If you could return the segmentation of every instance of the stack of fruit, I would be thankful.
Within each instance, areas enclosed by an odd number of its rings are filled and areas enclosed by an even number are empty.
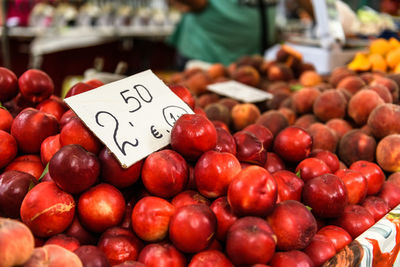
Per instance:
[[[400,135],[397,122],[400,115],[398,84],[381,73],[357,73],[344,67],[335,70],[327,80],[316,73],[309,64],[303,63],[300,55],[287,47],[283,47],[275,62],[266,62],[258,57],[246,57],[227,68],[216,63],[208,72],[193,70],[174,76],[175,81],[189,87],[196,97],[181,84],[169,87],[197,113],[180,116],[171,131],[171,145],[150,155],[127,169],[122,168],[114,157],[61,100],[52,94],[54,88],[50,77],[38,70],[29,70],[18,78],[9,70],[0,67],[0,100],[9,110],[0,109],[0,216],[14,219],[0,219],[0,266],[236,266],[320,266],[400,203],[400,163],[397,157]],[[274,94],[274,99],[257,105],[239,102],[206,92],[206,84],[216,80],[226,80],[231,78],[261,88]],[[69,92],[68,97],[102,85],[97,81],[76,84]]]

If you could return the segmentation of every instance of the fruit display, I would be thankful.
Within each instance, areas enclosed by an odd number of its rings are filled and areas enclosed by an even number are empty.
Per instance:
[[[0,101],[5,108],[0,110],[0,266],[299,266],[335,266],[332,257],[347,250],[354,240],[400,204],[400,165],[399,90],[400,74],[369,71],[359,72],[346,67],[339,67],[329,76],[321,76],[293,48],[282,46],[274,61],[268,62],[257,56],[244,57],[227,67],[216,63],[207,70],[190,69],[172,76],[168,83],[172,91],[191,107],[195,113],[182,115],[171,129],[171,144],[124,169],[106,147],[64,103],[59,97],[53,95],[54,87],[50,77],[44,72],[32,69],[17,77],[8,69],[0,68]],[[273,94],[274,98],[258,103],[244,103],[209,92],[207,84],[232,79]],[[73,86],[67,97],[94,89],[102,83],[91,81]],[[19,253],[8,253],[16,248]]]

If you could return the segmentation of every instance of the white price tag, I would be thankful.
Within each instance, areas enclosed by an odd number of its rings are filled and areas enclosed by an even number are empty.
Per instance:
[[[176,120],[183,114],[193,114],[192,109],[168,88],[150,69],[129,77],[65,99],[65,101],[87,126],[109,149],[116,157],[123,167],[127,168],[152,153],[170,144],[170,132]]]
[[[232,81],[221,82],[208,85],[208,90],[218,94],[236,99],[236,100],[248,103],[254,103],[264,101],[273,97],[273,95],[256,88],[232,80]]]

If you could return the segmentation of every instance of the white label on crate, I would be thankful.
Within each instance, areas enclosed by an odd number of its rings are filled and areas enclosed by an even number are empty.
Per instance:
[[[64,100],[88,127],[109,149],[115,155],[122,167],[127,168],[152,153],[170,144],[170,132],[176,120],[183,114],[193,114],[191,108],[170,90],[150,69],[121,80],[110,83],[90,91],[67,98]]]
[[[250,103],[254,103],[264,101],[273,97],[273,95],[269,93],[263,91],[254,87],[252,87],[236,81],[228,81],[224,82],[216,83],[208,85],[208,90],[221,95],[225,96],[230,97],[239,101]]]

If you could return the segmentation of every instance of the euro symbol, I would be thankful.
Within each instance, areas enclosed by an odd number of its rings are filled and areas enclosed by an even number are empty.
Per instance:
[[[157,132],[157,128],[156,130],[154,125],[153,124],[150,128],[152,134],[155,138],[159,139],[163,137],[163,134],[160,134],[158,130]]]

